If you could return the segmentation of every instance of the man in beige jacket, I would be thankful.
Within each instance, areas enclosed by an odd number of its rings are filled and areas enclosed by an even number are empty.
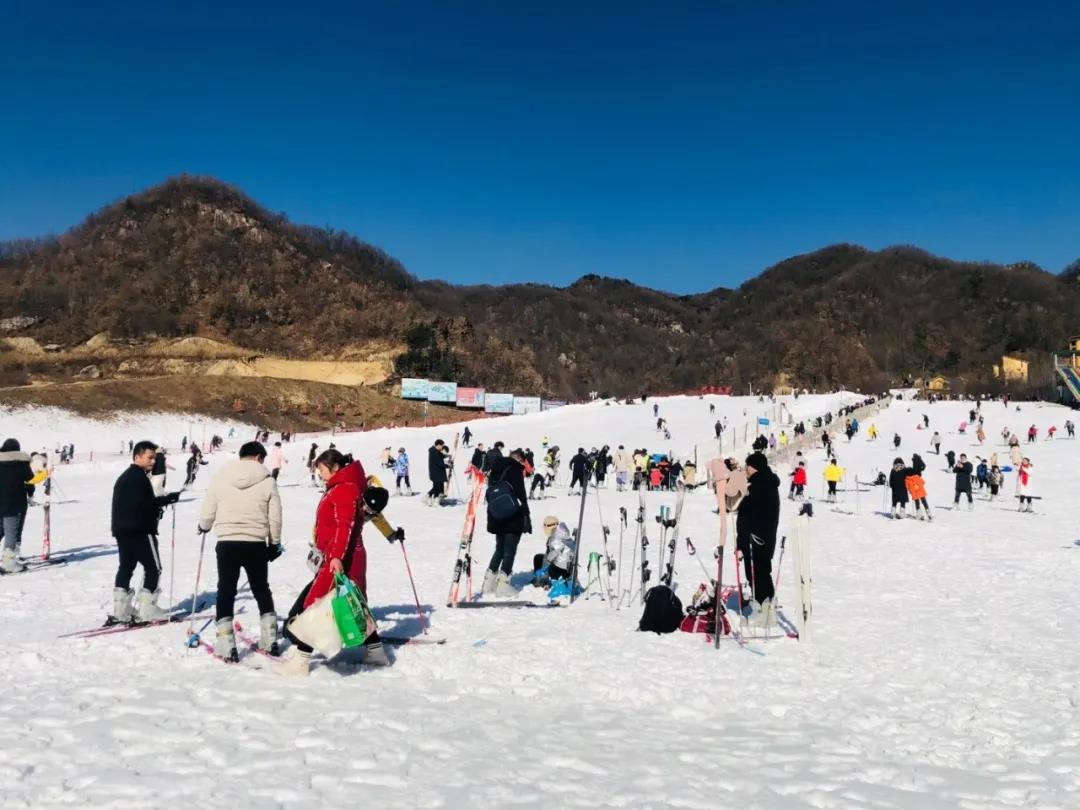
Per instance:
[[[218,573],[217,618],[215,654],[228,661],[238,661],[233,625],[233,608],[241,568],[245,572],[260,613],[260,630],[259,649],[277,655],[277,618],[268,579],[268,564],[281,554],[282,509],[277,484],[263,463],[267,455],[265,448],[259,442],[248,442],[241,447],[238,459],[227,464],[214,477],[204,500],[198,526],[200,532],[205,533],[213,529],[217,537],[216,553]]]

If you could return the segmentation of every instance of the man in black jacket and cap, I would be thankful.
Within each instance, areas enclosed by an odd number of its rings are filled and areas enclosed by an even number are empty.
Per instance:
[[[444,497],[447,478],[445,444],[441,439],[437,439],[429,449],[428,464],[431,487],[425,497],[426,505],[433,506]]]
[[[13,438],[7,438],[0,447],[0,538],[2,542],[2,553],[0,557],[0,572],[7,574],[22,572],[25,567],[18,557],[22,531],[27,512],[29,500],[32,496],[35,488],[30,482],[34,474],[30,465],[30,456],[21,450],[19,442]]]
[[[738,548],[743,555],[747,580],[751,583],[753,598],[751,605],[755,618],[763,624],[771,621],[774,592],[772,573],[772,560],[775,549],[780,508],[779,479],[771,469],[764,454],[759,451],[748,456],[745,464],[748,483],[748,493],[739,506],[736,524]]]
[[[156,604],[160,592],[158,585],[161,569],[157,535],[162,507],[178,502],[180,492],[155,496],[149,475],[154,465],[157,446],[150,441],[140,441],[134,445],[132,463],[119,477],[114,486],[112,502],[111,530],[118,546],[119,564],[114,583],[114,599],[112,612],[107,620],[108,624],[129,622],[133,619],[138,622],[157,621],[168,617],[168,613]],[[137,565],[143,566],[144,578],[133,612],[130,581]]]

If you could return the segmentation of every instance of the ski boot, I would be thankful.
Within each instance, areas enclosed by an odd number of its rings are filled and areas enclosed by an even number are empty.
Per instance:
[[[0,572],[7,574],[19,573],[25,571],[25,565],[17,558],[15,550],[11,548],[5,548],[0,557]]]
[[[133,590],[122,588],[114,588],[113,595],[113,606],[112,611],[106,620],[105,626],[130,623],[132,619],[132,602]]]
[[[138,592],[134,614],[135,621],[139,623],[145,623],[164,620],[169,618],[169,613],[156,604],[157,600],[160,595],[160,590],[152,592],[144,588]]]
[[[287,677],[307,677],[310,673],[310,661],[311,653],[302,651],[294,646],[287,655],[283,657],[280,663],[274,665],[274,674]]]
[[[233,617],[220,618],[216,623],[216,635],[214,647],[214,655],[219,658],[229,663],[238,663],[239,659],[233,627]]]
[[[389,666],[391,663],[386,653],[384,646],[381,641],[377,640],[369,644],[365,644],[364,649],[363,664],[371,666],[382,667]]]
[[[481,592],[484,595],[491,595],[495,593],[496,587],[496,573],[486,569],[484,576]]]
[[[264,651],[273,656],[277,657],[280,653],[278,641],[278,622],[276,613],[265,613],[260,618],[260,638],[258,644],[259,649]]]
[[[495,585],[494,596],[502,598],[514,598],[519,596],[519,591],[511,584],[509,575],[500,571],[495,578]]]

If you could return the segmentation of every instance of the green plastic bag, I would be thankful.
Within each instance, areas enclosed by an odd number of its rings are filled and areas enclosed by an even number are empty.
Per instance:
[[[374,630],[374,622],[367,608],[363,595],[353,582],[340,573],[335,575],[335,595],[332,600],[332,608],[334,617],[344,648],[354,648],[362,645],[366,639]]]

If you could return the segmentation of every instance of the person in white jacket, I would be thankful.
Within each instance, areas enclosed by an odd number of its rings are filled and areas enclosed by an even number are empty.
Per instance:
[[[272,478],[276,481],[278,478],[283,465],[287,463],[282,447],[282,444],[279,440],[270,451],[268,459]]]
[[[268,564],[281,554],[282,509],[277,484],[263,463],[268,455],[260,442],[248,442],[240,448],[239,459],[224,466],[214,477],[203,502],[198,528],[202,534],[213,530],[217,538],[216,552],[218,575],[217,616],[215,654],[228,661],[238,661],[233,624],[233,608],[241,569],[245,572],[260,613],[259,648],[275,656],[278,650],[277,619],[268,579]]]
[[[539,587],[547,587],[553,580],[569,578],[572,566],[576,544],[570,529],[555,516],[546,516],[543,523],[543,530],[547,538],[546,553],[534,555],[534,577],[533,584]]]
[[[625,450],[624,446],[620,445],[614,456],[614,463],[616,474],[617,491],[621,492],[626,490],[632,472],[634,467],[634,461],[632,456],[629,452]]]

